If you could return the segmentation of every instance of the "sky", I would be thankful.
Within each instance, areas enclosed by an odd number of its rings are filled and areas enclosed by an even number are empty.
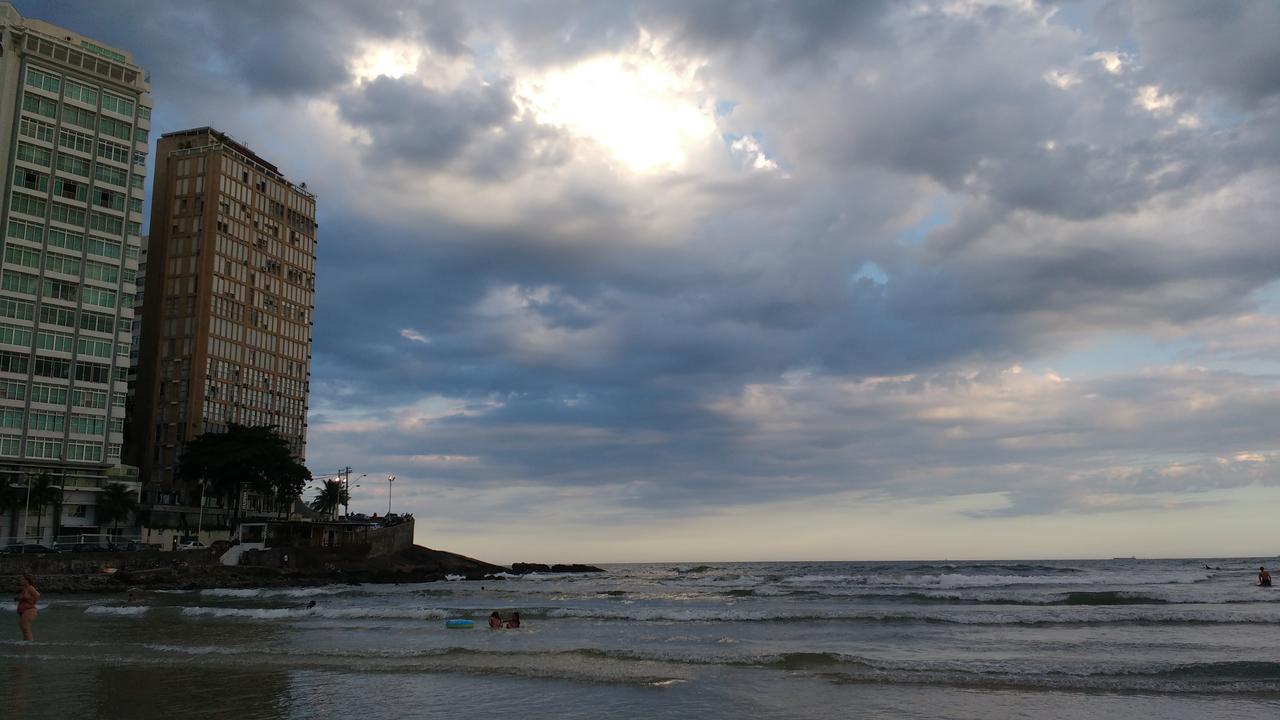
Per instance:
[[[128,49],[152,75],[153,134],[211,124],[244,142],[318,195],[319,249],[307,465],[318,476],[353,467],[353,510],[414,513],[418,543],[497,561],[581,562],[1276,555],[1280,470],[1280,2],[953,0],[584,2],[233,0],[17,0],[19,10]]]

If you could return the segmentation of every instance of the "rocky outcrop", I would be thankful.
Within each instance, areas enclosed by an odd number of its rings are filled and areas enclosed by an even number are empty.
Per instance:
[[[535,573],[573,573],[606,572],[602,569],[594,566],[581,564],[558,564],[550,565],[538,563],[513,563],[510,572],[517,575]]]

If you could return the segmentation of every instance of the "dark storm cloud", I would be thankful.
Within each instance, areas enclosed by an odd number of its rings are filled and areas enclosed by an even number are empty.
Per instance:
[[[1191,91],[1204,90],[1221,94],[1248,108],[1276,98],[1280,91],[1280,4],[1267,1],[1219,2],[1198,2],[1194,0],[1138,0],[1132,3],[1132,28],[1141,51],[1158,74],[1175,82],[1177,87]]]

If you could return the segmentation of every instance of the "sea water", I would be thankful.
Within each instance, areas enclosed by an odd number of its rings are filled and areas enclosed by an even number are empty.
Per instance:
[[[731,563],[614,565],[603,574],[542,575],[420,584],[145,592],[132,604],[122,595],[45,595],[35,627],[37,642],[20,643],[14,625],[0,645],[0,718],[205,718],[656,718],[1280,718],[1280,590],[1254,586],[1259,559],[1222,560],[830,563]],[[495,609],[505,617],[519,610],[523,628],[488,631],[485,619]],[[473,630],[445,629],[448,618],[474,618]]]

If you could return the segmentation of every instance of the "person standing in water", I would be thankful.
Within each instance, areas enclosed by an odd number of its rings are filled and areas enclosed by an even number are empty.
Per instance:
[[[1268,587],[1272,586],[1272,579],[1270,574],[1266,570],[1264,566],[1260,566],[1258,576],[1258,586],[1263,587]]]
[[[488,627],[491,629],[502,629],[503,625],[502,619],[497,611],[494,611],[490,616],[488,622]]]
[[[511,629],[516,629],[520,628],[520,616],[519,612],[513,612],[512,616],[506,623],[506,628]]]
[[[33,641],[32,625],[37,615],[37,603],[41,594],[36,590],[31,576],[23,574],[20,579],[20,590],[15,599],[17,604],[18,625],[25,641]]]

